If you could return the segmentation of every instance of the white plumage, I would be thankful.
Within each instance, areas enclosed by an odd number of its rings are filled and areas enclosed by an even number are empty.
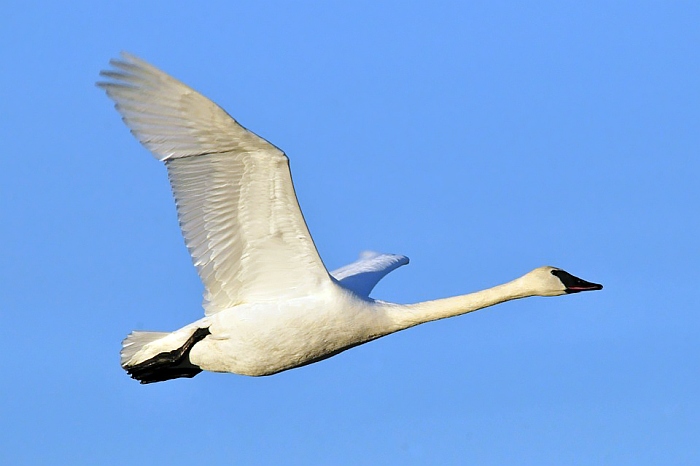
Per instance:
[[[376,301],[368,297],[377,282],[389,272],[409,262],[406,256],[365,252],[359,260],[329,274],[321,261],[297,203],[286,156],[281,150],[243,127],[212,101],[149,64],[124,53],[121,60],[111,60],[114,69],[100,73],[109,80],[97,84],[107,92],[136,138],[166,165],[176,203],[179,221],[186,244],[203,284],[205,317],[172,333],[134,332],[123,342],[122,367],[143,383],[192,376],[203,370],[255,375],[267,375],[329,357],[345,349],[416,324],[460,314],[508,300],[533,295],[554,295],[603,288],[551,267],[539,268],[508,284],[469,295],[407,306]]]
[[[370,292],[382,278],[392,271],[401,266],[408,264],[409,260],[406,256],[394,254],[383,254],[371,251],[366,251],[360,254],[360,258],[356,261],[333,271],[331,274],[343,287],[347,288],[364,297],[369,297]]]

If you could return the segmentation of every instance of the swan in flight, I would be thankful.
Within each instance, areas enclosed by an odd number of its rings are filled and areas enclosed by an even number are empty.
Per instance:
[[[533,296],[556,296],[603,288],[598,284],[587,282],[555,267],[540,267],[508,283],[466,295],[407,305],[374,300],[368,296],[382,276],[409,262],[404,255],[365,253],[355,262],[329,273],[319,256],[297,202],[287,157],[281,150],[239,124],[220,107],[191,88],[135,56],[123,53],[120,59],[110,60],[112,69],[100,72],[105,79],[97,84],[107,92],[131,133],[166,166],[176,204],[179,222],[188,249],[204,287],[204,317],[173,332],[132,332],[122,343],[121,364],[129,375],[143,384],[196,375],[203,370],[255,376],[269,375],[322,360],[358,345],[419,324],[466,313],[511,300]]]

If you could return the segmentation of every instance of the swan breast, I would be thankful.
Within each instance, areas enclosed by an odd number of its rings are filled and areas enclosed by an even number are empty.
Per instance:
[[[195,346],[190,353],[190,358],[193,363],[205,370],[217,372],[230,372],[254,376],[269,375],[324,359],[357,345],[384,335],[389,327],[382,309],[371,300],[364,299],[334,284],[331,289],[317,295],[293,299],[283,302],[244,304],[208,317],[210,335]]]

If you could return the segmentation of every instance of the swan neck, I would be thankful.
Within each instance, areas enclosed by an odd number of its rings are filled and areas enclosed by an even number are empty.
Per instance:
[[[534,292],[526,287],[522,277],[513,281],[484,290],[464,295],[400,306],[389,310],[390,317],[396,327],[396,331],[414,326],[423,323],[464,314],[512,300],[532,296]]]

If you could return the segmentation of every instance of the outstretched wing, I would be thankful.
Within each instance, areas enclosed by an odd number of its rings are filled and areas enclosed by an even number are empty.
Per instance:
[[[160,160],[165,162],[176,202],[180,226],[188,249],[205,288],[203,304],[207,315],[244,303],[276,300],[308,294],[330,278],[318,254],[299,207],[292,183],[288,160],[282,151],[240,125],[219,106],[184,84],[136,57],[124,53],[121,60],[109,61],[115,69],[101,72],[109,81],[97,83],[111,99],[136,138]]]
[[[407,256],[392,254],[386,254],[369,251],[364,251],[360,256],[358,260],[352,263],[331,272],[331,275],[344,287],[353,291],[359,295],[367,297],[379,281],[390,272],[401,266],[408,264],[409,260]]]

